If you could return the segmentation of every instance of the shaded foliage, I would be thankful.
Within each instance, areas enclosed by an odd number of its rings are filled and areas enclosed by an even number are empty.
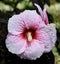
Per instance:
[[[58,2],[60,2],[60,0],[55,0]]]
[[[42,10],[44,6],[44,4],[46,4],[50,5],[50,0],[30,0],[34,3],[36,3],[41,6]]]
[[[2,2],[11,6],[15,8],[18,3],[24,0],[0,0]]]

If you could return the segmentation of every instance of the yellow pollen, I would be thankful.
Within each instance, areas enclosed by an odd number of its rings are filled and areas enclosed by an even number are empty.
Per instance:
[[[27,39],[29,42],[32,41],[32,36],[31,32],[28,32],[27,35]]]

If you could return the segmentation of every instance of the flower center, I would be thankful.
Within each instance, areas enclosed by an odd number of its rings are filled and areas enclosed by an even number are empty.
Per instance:
[[[26,38],[28,42],[31,42],[33,38],[34,40],[36,37],[36,30],[34,29],[25,29],[22,34],[22,35],[25,40]]]
[[[32,36],[31,32],[28,32],[27,35],[27,39],[29,42],[32,41]]]

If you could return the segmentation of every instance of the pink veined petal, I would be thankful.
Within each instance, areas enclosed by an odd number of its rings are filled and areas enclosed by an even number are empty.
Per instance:
[[[6,46],[10,52],[16,54],[20,54],[24,52],[26,48],[27,42],[26,44],[26,40],[22,39],[21,37],[8,34],[6,41]]]
[[[52,48],[52,42],[49,35],[46,31],[46,28],[42,27],[44,28],[40,28],[42,29],[36,31],[36,35],[37,33],[36,38],[36,39],[40,41],[40,45],[41,43],[44,44],[45,50],[45,52],[50,52]]]
[[[22,58],[33,60],[38,59],[36,58],[41,58],[39,57],[43,54],[44,50],[44,45],[43,44],[39,44],[39,41],[38,40],[34,40],[30,43],[32,44],[28,47],[27,48],[22,56]]]
[[[45,23],[45,24],[49,24],[48,19],[48,17],[46,12],[46,8],[44,8],[43,11],[43,19]]]
[[[56,29],[57,28],[53,27],[50,32],[50,36],[52,40],[53,43],[53,47],[55,45],[57,38],[56,33]]]
[[[43,23],[41,16],[40,18],[40,14],[39,16],[35,10],[31,11],[29,10],[27,10],[21,13],[22,14],[11,16],[13,17],[9,19],[8,26],[8,32],[15,35],[21,34],[23,32],[24,28],[27,28],[28,29],[32,27],[33,28],[38,28],[40,25],[40,27],[44,26],[44,21]]]
[[[55,26],[51,26],[51,24],[55,25],[52,23],[48,25],[47,25],[46,29],[48,29],[46,31],[49,35],[51,39],[53,47],[55,45],[57,38],[56,32],[57,34]]]
[[[23,32],[25,25],[24,27],[24,22],[23,21],[20,17],[20,15],[15,15],[11,17],[8,22],[8,32],[12,34],[17,35]]]
[[[48,24],[48,17],[46,12],[46,8],[43,9],[43,12],[41,8],[38,4],[35,3],[36,8],[37,7],[40,14],[42,18],[42,20],[46,23],[44,24]]]
[[[38,4],[35,3],[34,5],[37,7],[40,14],[43,19],[43,12],[41,8]]]
[[[33,28],[38,28],[40,26],[41,27],[45,25],[44,22],[43,22],[41,17],[39,17],[41,16],[37,14],[36,10],[31,10],[33,11],[27,10],[25,10],[22,14],[21,12],[21,17],[24,21],[26,28],[28,29],[32,27]],[[42,25],[41,26],[41,24],[42,24]]]

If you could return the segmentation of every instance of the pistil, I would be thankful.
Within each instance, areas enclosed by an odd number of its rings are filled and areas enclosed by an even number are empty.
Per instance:
[[[32,40],[32,36],[31,32],[28,32],[27,35],[27,39],[30,43]]]

